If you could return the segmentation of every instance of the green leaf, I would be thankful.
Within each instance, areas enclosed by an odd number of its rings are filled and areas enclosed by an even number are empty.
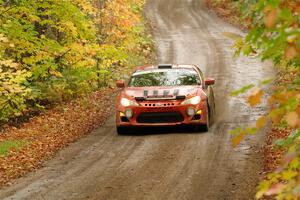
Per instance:
[[[247,85],[238,90],[236,90],[230,93],[231,96],[237,96],[241,94],[245,93],[254,87],[256,86],[254,84],[250,84],[248,85]]]

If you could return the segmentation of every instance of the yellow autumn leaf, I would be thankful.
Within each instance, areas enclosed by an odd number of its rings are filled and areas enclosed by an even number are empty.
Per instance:
[[[265,19],[265,24],[267,28],[271,28],[274,27],[275,23],[276,23],[277,15],[277,10],[275,9],[273,9],[269,11],[266,15],[264,21]]]
[[[296,127],[298,123],[299,119],[299,115],[295,112],[291,112],[287,114],[285,118],[286,118],[287,124],[291,127]]]
[[[296,46],[294,45],[290,45],[286,48],[285,53],[285,57],[287,60],[291,60],[296,57],[298,56],[298,52]]]
[[[295,42],[297,39],[297,35],[295,34],[293,35],[291,35],[287,37],[287,42],[291,44]]]
[[[281,121],[285,114],[283,110],[275,110],[271,111],[270,115],[270,119],[272,120],[273,125],[278,125]]]
[[[263,89],[257,88],[255,90],[254,89],[248,99],[248,104],[249,102],[250,106],[254,107],[255,106],[261,102],[261,99],[264,93],[262,90]]]
[[[0,34],[0,42],[6,43],[10,41],[6,38],[8,37],[6,37],[2,34]]]
[[[288,99],[289,100],[286,93],[281,93],[274,95],[275,102],[280,102],[278,103],[283,104],[287,103]]]
[[[289,180],[297,176],[298,173],[294,171],[290,170],[286,171],[285,170],[282,174],[283,181],[284,180]]]
[[[19,63],[14,62],[11,58],[10,60],[8,60],[0,61],[0,67],[2,65],[8,67],[16,69],[19,67]]]
[[[295,111],[300,115],[300,106],[298,106]]]
[[[266,124],[267,118],[264,116],[263,116],[259,118],[256,123],[256,128],[259,129],[263,128]]]
[[[267,190],[264,194],[264,195],[269,196],[275,195],[279,193],[285,188],[287,188],[285,187],[287,186],[282,183],[277,183],[279,184],[275,184],[268,189],[270,190]]]
[[[300,13],[300,2],[297,2],[295,10],[296,13]]]
[[[50,69],[49,72],[51,75],[58,77],[63,77],[63,75],[58,71]]]
[[[275,101],[275,98],[272,96],[268,98],[267,102],[269,106],[270,106],[274,105]]]

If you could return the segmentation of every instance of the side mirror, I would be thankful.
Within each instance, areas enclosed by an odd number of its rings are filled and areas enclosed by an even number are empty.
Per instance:
[[[214,85],[215,83],[215,79],[211,78],[207,78],[206,80],[205,78],[205,85],[209,86],[210,85]]]
[[[125,82],[121,80],[117,80],[119,81],[116,81],[116,86],[119,88],[124,88],[125,86]]]

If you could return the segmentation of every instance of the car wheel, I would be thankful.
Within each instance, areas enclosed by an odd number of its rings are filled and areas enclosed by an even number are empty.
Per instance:
[[[210,114],[209,118],[210,122],[210,127],[213,123],[214,125],[215,119],[215,106],[213,101],[213,106],[210,110]]]
[[[210,126],[215,122],[216,110],[215,101],[213,89],[211,95],[212,95],[212,99],[209,105],[211,105],[210,108]]]
[[[129,129],[126,127],[117,127],[117,131],[118,135],[125,135],[129,134]]]
[[[204,132],[208,132],[209,128],[209,126],[207,125],[203,125],[202,128],[203,133]]]

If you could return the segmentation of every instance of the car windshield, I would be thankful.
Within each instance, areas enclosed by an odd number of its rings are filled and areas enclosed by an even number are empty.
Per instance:
[[[193,69],[186,69],[182,68],[180,69],[158,69],[142,71],[138,71],[133,74],[129,83],[129,86],[134,87],[160,86],[181,86],[196,85],[200,85],[201,81],[199,76],[197,72]]]

